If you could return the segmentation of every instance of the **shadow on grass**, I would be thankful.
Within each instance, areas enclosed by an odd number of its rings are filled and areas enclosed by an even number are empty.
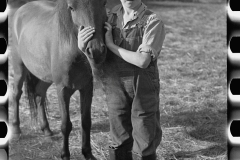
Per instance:
[[[109,132],[110,130],[109,122],[107,118],[106,120],[100,120],[96,122],[92,122],[91,131],[91,132],[95,134],[96,133],[105,132]],[[82,128],[80,127],[74,127],[71,132],[78,131],[82,132]],[[56,140],[60,138],[58,137],[62,135],[58,134],[61,132],[59,130],[59,133],[58,132],[55,133],[53,137],[55,137],[55,141]]]
[[[188,158],[195,158],[199,155],[209,157],[214,157],[224,155],[227,150],[226,142],[227,142],[226,136],[227,116],[227,110],[223,109],[214,109],[216,108],[211,109],[207,108],[202,110],[196,111],[188,111],[176,113],[170,116],[168,115],[161,115],[161,124],[167,125],[166,130],[169,126],[169,128],[175,128],[182,127],[185,134],[197,140],[193,141],[198,141],[214,143],[214,144],[207,148],[202,149],[194,151],[184,151],[184,150],[179,152],[173,153],[174,157],[181,159]]]
[[[18,140],[22,140],[22,141],[36,139],[37,138],[37,134],[35,133],[32,133],[28,134],[21,134],[20,139]]]
[[[18,137],[12,137],[10,140],[10,144],[18,143],[20,141],[26,141],[33,140],[37,138],[37,135],[35,134],[27,134],[23,133]]]
[[[197,155],[199,155],[209,157],[213,157],[218,156],[224,153],[225,151],[226,153],[226,146],[219,145],[215,145],[210,147],[209,147],[205,149],[201,149],[196,151],[181,151],[174,154],[174,156],[178,159],[183,159],[188,158],[188,159],[197,157]]]
[[[164,124],[168,124],[168,127],[174,127],[183,126],[190,129],[187,129],[187,133],[192,137],[198,140],[205,141],[220,143],[225,143],[226,139],[226,135],[225,131],[226,127],[227,117],[226,111],[222,110],[206,109],[205,110],[195,111],[189,111],[176,113],[171,116],[163,115],[161,117],[161,123]]]
[[[108,119],[106,120],[104,120],[93,123],[92,126],[91,131],[94,133],[105,132],[109,132],[110,128]]]

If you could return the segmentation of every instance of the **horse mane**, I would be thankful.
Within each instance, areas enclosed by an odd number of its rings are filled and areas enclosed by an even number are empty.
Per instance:
[[[71,15],[70,11],[68,10],[68,6],[66,1],[64,0],[58,0],[57,2],[56,11],[58,15],[58,20],[59,26],[58,24],[59,30],[59,40],[69,41],[70,43],[72,32],[73,34],[74,26]]]
[[[56,14],[57,12],[58,30],[59,45],[62,47],[62,46],[71,44],[76,43],[72,41],[72,37],[74,34],[75,25],[74,25],[70,11],[68,8],[68,6],[66,0],[57,0],[57,4],[55,10]],[[79,54],[80,53],[76,58],[76,62],[83,62],[87,64],[89,64],[89,63],[85,55],[79,50]],[[76,37],[77,39],[77,35],[75,35]],[[77,47],[77,42],[76,45]]]

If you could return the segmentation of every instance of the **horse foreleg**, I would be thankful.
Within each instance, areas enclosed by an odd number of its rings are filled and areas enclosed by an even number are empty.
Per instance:
[[[11,124],[11,128],[12,136],[15,137],[19,137],[19,136],[21,133],[20,126],[19,109],[19,103],[22,93],[22,88],[23,84],[26,74],[26,70],[25,66],[21,63],[14,63],[13,67],[14,69],[14,78],[13,91],[11,96],[10,97],[10,107],[11,107],[13,111],[13,115]]]
[[[88,86],[87,84],[83,89],[79,90],[80,91],[81,113],[81,119],[82,125],[81,123],[82,129],[82,153],[87,160],[95,160],[95,157],[92,155],[90,141],[91,120],[91,108],[93,93],[93,82],[91,81]]]
[[[60,86],[57,86],[57,92],[59,101],[59,105],[60,109],[62,123],[61,126],[61,130],[63,138],[63,141],[61,153],[61,158],[64,160],[70,160],[69,142],[69,135],[72,129],[72,124],[70,120],[69,109],[70,98],[71,96],[74,92],[73,90]]]

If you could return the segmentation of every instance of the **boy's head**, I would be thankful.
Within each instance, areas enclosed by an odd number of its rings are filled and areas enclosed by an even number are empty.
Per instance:
[[[129,8],[133,9],[137,7],[137,5],[138,7],[140,3],[141,5],[142,0],[120,0],[123,6]]]

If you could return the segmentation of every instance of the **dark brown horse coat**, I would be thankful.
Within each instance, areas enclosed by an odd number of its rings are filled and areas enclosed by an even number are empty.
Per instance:
[[[82,137],[82,151],[86,159],[94,159],[91,152],[90,139],[91,117],[91,107],[93,87],[92,76],[92,71],[91,67],[95,67],[99,65],[105,60],[106,48],[103,42],[103,25],[106,19],[105,4],[106,0],[58,0],[57,2],[45,1],[34,1],[26,4],[17,10],[13,19],[12,31],[13,33],[13,52],[11,53],[14,72],[14,90],[9,103],[14,110],[12,125],[12,130],[13,134],[18,135],[21,133],[19,115],[19,100],[21,96],[23,83],[25,80],[30,102],[30,107],[34,117],[38,115],[41,127],[46,136],[52,135],[45,113],[45,104],[46,92],[48,88],[52,83],[56,84],[62,122],[61,129],[63,137],[63,144],[61,154],[62,159],[69,160],[70,156],[68,145],[68,138],[72,128],[72,124],[70,120],[69,109],[69,103],[71,95],[77,90],[80,91],[82,127],[83,132]],[[78,28],[81,26],[92,26],[97,29],[92,39],[88,42],[87,51],[84,55],[78,48],[77,41]]]

